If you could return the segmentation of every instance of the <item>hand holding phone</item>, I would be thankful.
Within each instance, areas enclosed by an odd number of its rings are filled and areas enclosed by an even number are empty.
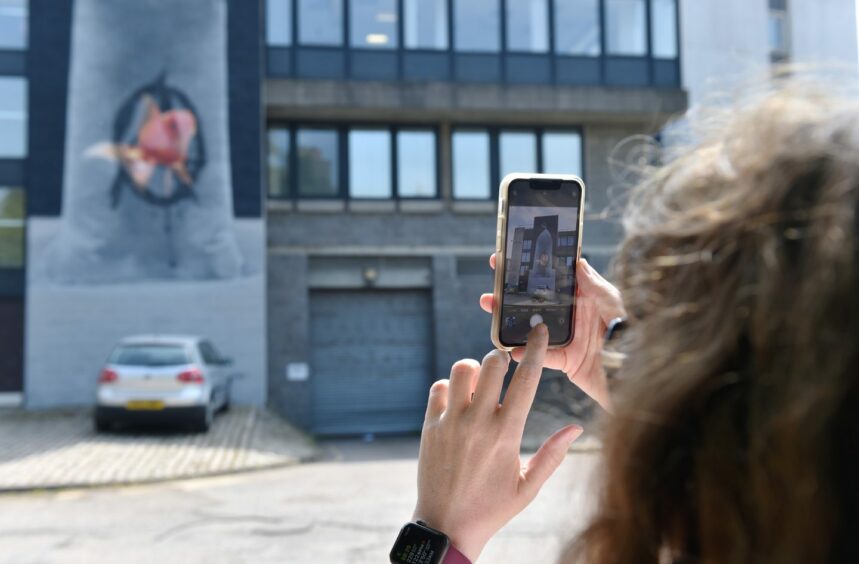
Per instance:
[[[526,345],[527,334],[540,323],[545,323],[549,330],[549,348],[562,348],[574,339],[576,306],[576,269],[581,250],[582,211],[586,187],[581,179],[572,175],[552,175],[513,173],[503,178],[499,191],[499,203],[492,331],[492,342],[500,349],[509,350]]]

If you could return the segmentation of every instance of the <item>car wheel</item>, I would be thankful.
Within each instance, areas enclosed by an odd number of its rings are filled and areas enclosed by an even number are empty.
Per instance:
[[[110,431],[112,427],[111,422],[105,419],[101,418],[94,418],[94,427],[95,431],[101,433]]]
[[[201,433],[206,433],[210,428],[213,420],[214,412],[211,402],[201,409],[192,425],[194,430]]]
[[[220,413],[225,413],[229,411],[230,407],[230,396],[229,391],[225,391],[223,404],[222,405],[220,409]]]

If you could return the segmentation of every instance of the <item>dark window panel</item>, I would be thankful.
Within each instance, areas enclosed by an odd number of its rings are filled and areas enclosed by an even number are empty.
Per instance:
[[[298,184],[298,192],[300,196],[309,197],[333,197],[339,195],[340,191],[338,134],[336,130],[328,129],[303,128],[298,130],[297,134]]]
[[[284,198],[289,196],[290,192],[289,186],[290,172],[289,160],[290,150],[290,138],[288,129],[280,128],[270,128],[268,132],[267,164],[268,174],[268,196],[274,198]]]
[[[25,195],[23,190],[19,188],[0,187],[0,269],[24,268],[25,244]]]

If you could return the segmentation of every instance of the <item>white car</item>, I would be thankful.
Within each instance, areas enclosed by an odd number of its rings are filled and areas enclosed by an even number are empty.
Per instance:
[[[221,355],[211,342],[201,337],[168,335],[142,335],[124,338],[116,345],[99,376],[94,421],[96,431],[110,430],[114,423],[187,423],[199,432],[208,431],[216,412],[226,410],[230,402],[230,389],[234,377],[231,359]]]

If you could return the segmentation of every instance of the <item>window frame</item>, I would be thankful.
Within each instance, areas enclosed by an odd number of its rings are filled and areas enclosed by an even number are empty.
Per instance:
[[[496,125],[490,126],[474,124],[455,123],[451,125],[450,160],[450,179],[451,192],[450,197],[452,201],[489,201],[497,199],[499,186],[502,179],[501,170],[500,138],[502,133],[509,132],[526,132],[535,134],[537,155],[536,160],[538,173],[542,174],[545,169],[543,143],[543,138],[546,133],[575,134],[579,136],[579,156],[580,170],[578,176],[585,180],[587,174],[585,156],[585,138],[582,126],[539,126],[529,127],[518,124],[514,125]],[[456,198],[453,193],[454,185],[453,171],[454,167],[453,142],[453,135],[458,131],[485,131],[489,133],[490,193],[487,198]]]
[[[266,185],[265,193],[267,201],[346,201],[369,202],[404,201],[426,201],[439,200],[441,192],[441,141],[438,125],[407,122],[397,124],[373,122],[357,122],[295,121],[271,120],[266,125],[266,139],[269,129],[284,129],[288,132],[290,148],[288,155],[289,176],[288,177],[289,189],[286,195],[278,197],[270,193],[268,183],[268,169],[265,173]],[[352,197],[350,189],[349,132],[354,129],[361,130],[385,130],[390,136],[390,168],[392,193],[390,198],[372,198]],[[332,130],[337,133],[338,154],[337,158],[339,187],[336,194],[326,195],[304,195],[300,194],[297,146],[297,134],[300,129]],[[398,131],[419,131],[432,133],[434,140],[436,177],[434,194],[430,196],[401,196],[399,182],[397,135]]]
[[[402,81],[414,79],[406,68],[414,56],[433,56],[438,69],[431,72],[433,78],[417,80],[443,80],[458,83],[463,81],[455,69],[460,62],[490,57],[492,65],[498,64],[498,76],[492,81],[503,84],[519,83],[508,74],[529,59],[545,62],[547,71],[533,79],[535,84],[556,85],[569,83],[570,65],[585,64],[588,72],[586,83],[601,86],[616,84],[615,61],[635,61],[644,66],[643,76],[635,81],[635,87],[682,87],[681,61],[682,57],[681,1],[675,0],[675,57],[655,57],[654,50],[653,0],[644,0],[645,51],[640,54],[608,53],[608,33],[607,0],[597,0],[598,54],[557,52],[557,0],[547,0],[546,30],[548,45],[545,51],[509,49],[507,13],[509,4],[517,0],[497,0],[499,41],[497,50],[463,50],[456,47],[456,21],[457,0],[442,0],[446,9],[446,47],[407,47],[404,17],[405,0],[395,0],[397,45],[389,47],[352,46],[352,0],[339,0],[343,19],[338,43],[326,44],[306,43],[301,41],[301,2],[306,0],[291,0],[291,44],[269,44],[267,40],[267,21],[264,25],[267,56],[275,56],[273,66],[267,66],[267,76],[302,77],[321,78],[315,74],[305,75],[298,64],[302,57],[327,52],[326,56],[340,55],[336,63],[332,62],[329,78],[339,80],[354,78],[366,79],[366,61],[353,66],[353,53],[361,57],[366,53],[385,54],[389,57],[384,63],[388,69],[380,80]],[[263,11],[264,23],[268,15],[267,6]],[[663,74],[669,68],[674,68],[667,76]]]

